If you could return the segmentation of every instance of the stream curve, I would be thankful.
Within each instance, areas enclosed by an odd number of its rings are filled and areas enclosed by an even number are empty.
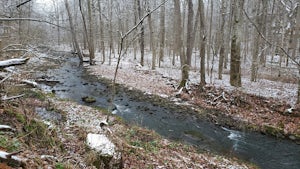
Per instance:
[[[243,160],[255,163],[262,168],[271,169],[300,169],[300,145],[288,140],[281,140],[258,133],[237,131],[215,125],[194,115],[196,112],[186,106],[172,105],[167,106],[161,105],[152,100],[150,94],[149,96],[139,91],[134,91],[118,85],[115,100],[115,109],[114,113],[120,116],[128,122],[140,125],[154,130],[158,133],[167,138],[184,142],[194,145],[205,150],[219,153],[225,155],[237,157]],[[43,79],[51,81],[59,82],[51,85],[42,83],[41,87],[43,90],[55,92],[56,95],[61,98],[71,99],[81,104],[85,104],[81,98],[85,96],[91,96],[96,98],[96,102],[88,105],[106,108],[109,106],[110,94],[110,88],[108,84],[108,80],[98,78],[89,74],[89,73],[83,66],[79,66],[78,59],[70,56],[70,54],[62,52],[52,52],[47,54],[56,57],[60,57],[59,67],[42,70],[35,74],[36,79]]]

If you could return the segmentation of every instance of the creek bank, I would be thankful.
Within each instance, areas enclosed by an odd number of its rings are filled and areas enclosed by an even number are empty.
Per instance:
[[[139,91],[140,95],[149,95],[149,97],[161,97],[159,100],[165,99],[181,106],[185,106],[193,110],[187,109],[186,113],[190,113],[194,114],[198,110],[197,116],[204,117],[215,124],[232,128],[244,131],[254,131],[273,136],[280,139],[288,139],[300,144],[300,109],[296,107],[294,108],[292,113],[286,113],[292,106],[282,100],[247,94],[239,90],[230,91],[210,85],[205,86],[201,91],[197,85],[193,85],[190,94],[184,93],[180,94],[178,99],[175,96],[177,92],[169,83],[178,83],[174,79],[161,75],[156,71],[142,70],[138,70],[135,68],[123,68],[118,71],[117,82],[127,88],[135,91]],[[87,66],[89,73],[97,76],[102,80],[104,78],[112,79],[113,66],[103,65],[99,66]],[[202,111],[202,109],[210,110],[208,111]]]

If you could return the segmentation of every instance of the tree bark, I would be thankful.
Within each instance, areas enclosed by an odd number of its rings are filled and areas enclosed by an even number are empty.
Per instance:
[[[253,43],[252,63],[251,66],[251,81],[255,82],[257,80],[258,66],[258,61],[259,49],[261,45],[260,42],[260,36],[258,32],[257,33],[256,31],[255,36]],[[259,30],[257,31],[261,31],[262,29],[262,17],[260,15],[261,11],[260,8],[260,0],[256,5],[255,7],[256,11],[256,23],[258,27]]]
[[[241,87],[241,60],[240,62],[241,57],[240,50],[241,46],[241,42],[240,37],[241,39],[240,31],[242,19],[242,12],[244,1],[245,0],[234,0],[233,7],[232,5],[233,11],[233,25],[232,32],[233,34],[231,42],[231,51],[230,70],[230,84],[233,86],[237,87]]]
[[[143,67],[144,65],[144,45],[145,47],[144,42],[144,28],[143,21],[140,25],[140,40],[139,38],[140,43],[140,47],[141,57],[140,63]],[[142,12],[140,0],[137,0],[137,5],[139,18],[140,20],[142,16]]]
[[[219,57],[218,74],[218,79],[222,79],[223,67],[225,55],[224,39],[224,35],[225,19],[226,15],[225,12],[226,8],[225,4],[225,0],[222,0],[221,4],[221,8],[220,13],[221,17],[220,34],[219,33],[220,37],[219,44],[220,42]]]
[[[203,0],[199,0],[200,8],[200,28],[201,32],[200,37],[200,88],[202,88],[206,83],[205,66],[205,56],[206,38],[206,33],[205,22],[204,11],[204,7]]]
[[[99,22],[100,26],[99,24],[100,34],[100,49],[102,52],[102,64],[104,64],[105,60],[105,48],[104,37],[104,33],[103,29],[104,27],[104,23],[102,17],[102,13],[101,0],[98,0],[99,16]]]
[[[152,64],[151,69],[154,70],[155,70],[156,64],[156,48],[154,36],[153,26],[152,23],[151,14],[149,14],[148,17],[148,22],[150,34],[150,42],[152,53]],[[148,12],[150,12],[150,6],[148,3]]]
[[[164,60],[164,56],[165,40],[165,6],[164,4],[161,8],[160,13],[160,44],[159,48],[160,46],[159,53],[159,67],[161,67],[161,62],[165,61]],[[163,3],[163,0],[162,1]]]

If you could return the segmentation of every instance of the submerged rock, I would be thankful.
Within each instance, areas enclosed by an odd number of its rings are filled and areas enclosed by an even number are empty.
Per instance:
[[[86,97],[82,97],[82,101],[86,102],[87,103],[92,103],[96,102],[96,99],[94,97],[88,96],[84,96]]]
[[[101,134],[95,134],[89,133],[87,136],[87,143],[88,147],[96,153],[97,157],[93,163],[97,168],[101,168],[118,169],[122,168],[122,158],[121,153],[116,151],[116,147],[105,135]]]

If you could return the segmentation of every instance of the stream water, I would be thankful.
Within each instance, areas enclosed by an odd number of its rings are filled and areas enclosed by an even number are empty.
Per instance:
[[[165,106],[156,102],[149,96],[140,92],[132,91],[123,87],[118,87],[115,102],[115,113],[130,123],[134,123],[154,130],[163,136],[175,140],[181,141],[198,146],[201,149],[235,157],[254,163],[262,168],[271,169],[300,169],[300,146],[288,140],[281,140],[258,133],[236,131],[223,127],[218,126],[207,121],[197,118],[194,114],[192,109],[185,106],[181,106],[173,104],[169,104]],[[105,80],[100,80],[94,76],[89,75],[87,71],[81,66],[79,66],[77,58],[66,57],[61,62],[61,67],[54,69],[50,69],[36,73],[36,78],[41,79],[41,78],[59,82],[51,85],[40,85],[44,90],[53,91],[58,97],[71,99],[83,104],[81,98],[85,96],[91,96],[96,98],[96,102],[88,105],[98,106],[104,108],[109,107],[110,89]],[[56,53],[56,55],[63,55],[63,53]]]

